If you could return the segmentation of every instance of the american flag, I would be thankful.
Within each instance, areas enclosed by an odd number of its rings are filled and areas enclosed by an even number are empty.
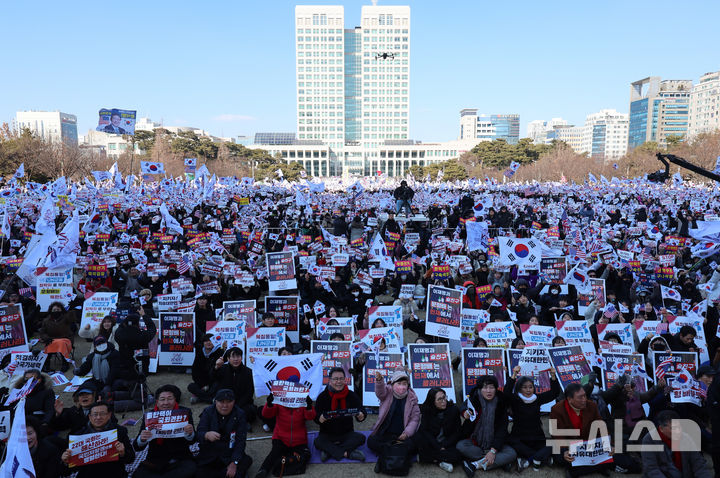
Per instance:
[[[190,267],[190,261],[187,255],[183,255],[180,262],[177,267],[177,269],[178,273],[182,275],[183,274],[189,271]]]
[[[20,288],[18,291],[19,295],[30,299],[35,300],[35,297],[30,287],[26,287],[24,288]]]
[[[564,230],[567,231],[569,228],[569,221],[567,211],[567,209],[564,209],[561,218],[562,225]]]
[[[668,357],[668,358],[664,360],[658,364],[655,370],[655,374],[656,380],[663,378],[667,373],[669,368],[668,366],[672,365],[673,361],[672,357]]]

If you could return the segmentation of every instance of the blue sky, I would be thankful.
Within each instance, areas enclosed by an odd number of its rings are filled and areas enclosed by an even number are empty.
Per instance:
[[[295,131],[294,1],[276,0],[206,1],[127,1],[121,2],[4,2],[0,37],[5,45],[0,76],[0,122],[11,121],[17,109],[59,110],[77,115],[81,135],[96,124],[97,110],[102,107],[137,109],[139,114],[167,124],[201,127],[216,135],[233,136],[264,131]],[[379,1],[379,5],[411,4],[411,138],[426,141],[444,141],[458,136],[460,108],[475,107],[483,113],[520,113],[522,135],[530,120],[562,117],[578,125],[587,114],[608,107],[627,113],[630,82],[653,75],[669,79],[698,79],[703,73],[720,70],[720,50],[717,35],[720,1],[515,1]],[[370,1],[306,2],[310,4],[343,4],[347,27],[358,25],[361,5],[370,5]]]

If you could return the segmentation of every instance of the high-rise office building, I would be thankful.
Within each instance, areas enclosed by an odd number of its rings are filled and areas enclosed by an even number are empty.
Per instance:
[[[649,77],[631,83],[629,118],[628,149],[631,150],[644,143],[650,141],[656,142],[662,146],[666,145],[668,136],[686,137],[688,128],[690,95],[692,88],[692,80],[663,80],[659,77]]]
[[[484,141],[491,141],[497,139],[504,139],[510,144],[517,144],[519,139],[520,119],[519,115],[515,114],[477,115],[477,109],[465,108],[460,111],[460,134],[459,139],[463,140],[470,139],[476,139]]]
[[[557,139],[557,129],[562,127],[563,128],[568,126],[568,122],[560,118],[553,118],[549,121],[537,120],[528,123],[526,137],[530,138],[535,144],[550,144],[555,139]]]
[[[20,130],[26,128],[39,137],[50,142],[64,142],[68,144],[78,144],[77,119],[75,115],[64,113],[57,111],[16,111],[15,129]]]
[[[720,71],[707,73],[701,77],[699,83],[693,86],[690,97],[690,114],[688,130],[688,137],[692,138],[698,135],[698,134],[720,130]]]
[[[628,142],[628,126],[629,122],[627,114],[620,113],[612,109],[604,109],[599,112],[588,115],[584,126],[580,152],[589,153],[592,158],[608,160],[620,158],[627,152]]]

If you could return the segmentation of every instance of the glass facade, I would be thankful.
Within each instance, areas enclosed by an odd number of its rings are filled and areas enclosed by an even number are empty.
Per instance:
[[[505,139],[510,144],[515,144],[519,141],[520,121],[519,115],[491,115],[491,122],[494,128],[494,139]]]
[[[633,149],[646,141],[647,133],[647,124],[648,102],[647,97],[640,100],[634,101],[630,104],[629,124],[628,143],[629,149]]]
[[[605,123],[598,123],[593,126],[592,142],[591,151],[591,157],[598,159],[604,159],[605,157],[606,138],[607,132],[607,127]]]
[[[345,125],[345,142],[351,144],[359,142],[361,139],[362,128],[361,119],[361,50],[361,29],[345,29],[345,50],[344,60],[345,66],[344,77]]]

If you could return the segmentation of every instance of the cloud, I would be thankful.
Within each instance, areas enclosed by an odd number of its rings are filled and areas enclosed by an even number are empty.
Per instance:
[[[214,117],[213,116],[213,120],[223,122],[249,121],[255,120],[256,118],[247,115],[233,114],[222,114]]]

